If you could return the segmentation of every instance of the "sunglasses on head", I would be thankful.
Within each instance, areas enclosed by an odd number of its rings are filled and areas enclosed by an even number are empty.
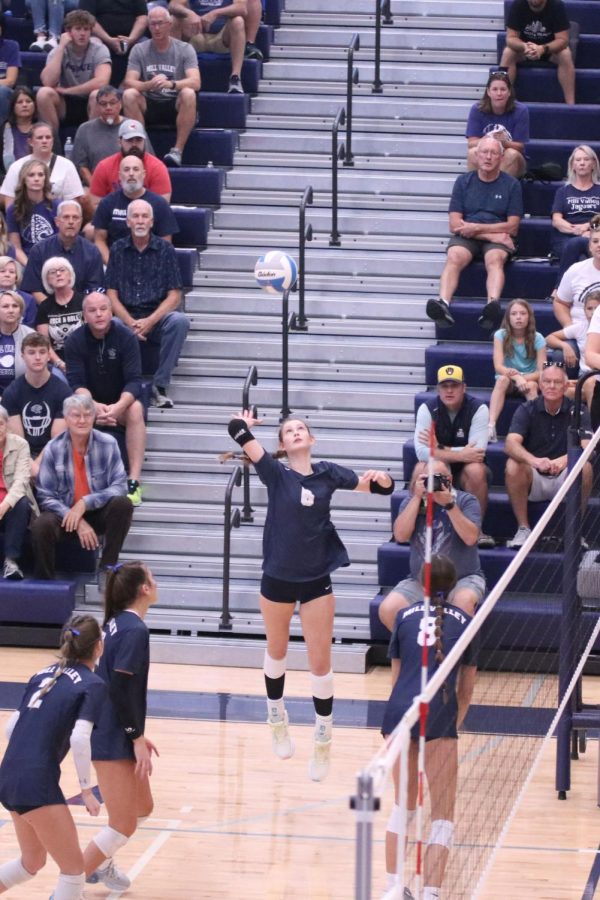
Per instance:
[[[545,369],[555,367],[562,369],[566,368],[564,361],[547,361],[543,363],[542,369]]]
[[[488,80],[499,78],[507,81],[511,81],[510,80],[507,68],[489,68],[489,76]]]

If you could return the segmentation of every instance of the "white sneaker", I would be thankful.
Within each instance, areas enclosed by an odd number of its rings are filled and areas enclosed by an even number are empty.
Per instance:
[[[507,548],[514,549],[521,548],[531,533],[531,529],[526,526],[519,526],[513,538],[506,544]]]
[[[3,571],[3,578],[7,580],[22,580],[24,576],[22,571],[15,560],[8,557],[6,557],[4,562]]]
[[[43,50],[48,53],[49,53],[58,46],[58,39],[54,35],[50,35],[44,43]]]
[[[32,42],[28,48],[30,52],[44,52],[44,48],[47,41],[47,38],[42,35]]]
[[[109,890],[121,892],[128,890],[132,883],[125,873],[118,869],[114,864],[114,860],[111,858],[102,866],[98,868],[86,878],[86,883],[91,884],[103,883]]]
[[[281,759],[287,759],[293,756],[295,748],[294,743],[289,734],[289,723],[287,711],[285,711],[283,720],[273,721],[269,718],[267,722],[271,729],[272,745],[274,753]]]
[[[315,740],[313,746],[313,755],[309,761],[309,776],[313,781],[318,782],[323,781],[326,777],[329,771],[330,761],[331,739],[324,741],[319,741]]]

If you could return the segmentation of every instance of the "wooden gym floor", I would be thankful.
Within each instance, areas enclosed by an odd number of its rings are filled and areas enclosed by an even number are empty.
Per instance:
[[[336,675],[336,697],[339,702],[331,773],[323,784],[312,784],[306,772],[313,728],[308,724],[292,724],[297,753],[290,761],[278,761],[272,754],[264,717],[262,673],[258,670],[152,664],[149,684],[160,715],[148,719],[147,732],[161,752],[152,778],[155,812],[119,855],[119,864],[134,880],[127,897],[154,900],[350,900],[354,895],[354,816],[348,806],[357,773],[382,744],[373,713],[388,696],[390,669],[377,668],[364,675]],[[527,897],[537,900],[592,900],[600,872],[600,811],[596,805],[598,740],[590,740],[585,754],[572,767],[572,787],[567,801],[559,801],[554,790],[554,747],[551,741],[524,797],[480,895],[487,900]],[[541,743],[540,738],[489,731],[460,735],[460,816],[443,898],[469,897],[480,872],[469,871],[478,855],[482,857],[502,805],[497,787],[504,785],[504,806],[510,808],[525,774],[516,771]],[[479,675],[473,704],[501,703],[504,694],[507,707],[528,704],[523,711],[551,705],[555,679],[485,673]],[[30,675],[54,659],[51,651],[1,648],[0,653],[0,690],[1,707],[10,708]],[[286,686],[292,723],[311,720],[308,674],[289,671]],[[375,823],[373,899],[381,895],[384,883],[383,838],[392,798],[389,788]],[[56,868],[51,861],[35,880],[8,893],[17,900],[47,900],[55,884]],[[18,855],[10,818],[0,807],[0,862]],[[92,820],[80,806],[72,807],[83,845],[106,818]],[[63,786],[67,797],[79,790],[70,758],[64,765]],[[600,702],[600,680],[587,678],[583,689],[586,702]],[[117,897],[102,886],[87,886],[85,898]],[[0,712],[0,753],[6,744],[3,727],[9,712]],[[188,710],[201,706],[201,718]]]

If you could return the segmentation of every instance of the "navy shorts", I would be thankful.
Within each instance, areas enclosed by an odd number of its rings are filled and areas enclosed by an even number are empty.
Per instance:
[[[136,760],[132,741],[124,732],[122,728],[108,728],[96,727],[92,734],[92,761]]]
[[[276,579],[263,573],[260,590],[262,595],[267,599],[274,602],[289,603],[305,603],[324,595],[329,595],[333,593],[333,589],[330,575],[326,575],[314,580],[303,582],[292,582]]]
[[[46,806],[66,804],[66,800],[59,784],[57,774],[44,766],[31,768],[24,766],[22,770],[10,773],[4,767],[0,781],[0,801],[7,810],[21,814]]]

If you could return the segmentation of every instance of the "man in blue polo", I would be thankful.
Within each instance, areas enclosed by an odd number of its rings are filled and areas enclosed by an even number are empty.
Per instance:
[[[76,200],[65,200],[59,204],[55,221],[58,229],[58,233],[34,245],[31,249],[20,288],[33,294],[37,302],[41,303],[47,297],[42,280],[42,268],[47,259],[54,257],[64,257],[72,264],[75,274],[74,290],[83,294],[104,286],[104,275],[101,255],[97,248],[89,241],[80,235],[83,220],[81,206]]]

